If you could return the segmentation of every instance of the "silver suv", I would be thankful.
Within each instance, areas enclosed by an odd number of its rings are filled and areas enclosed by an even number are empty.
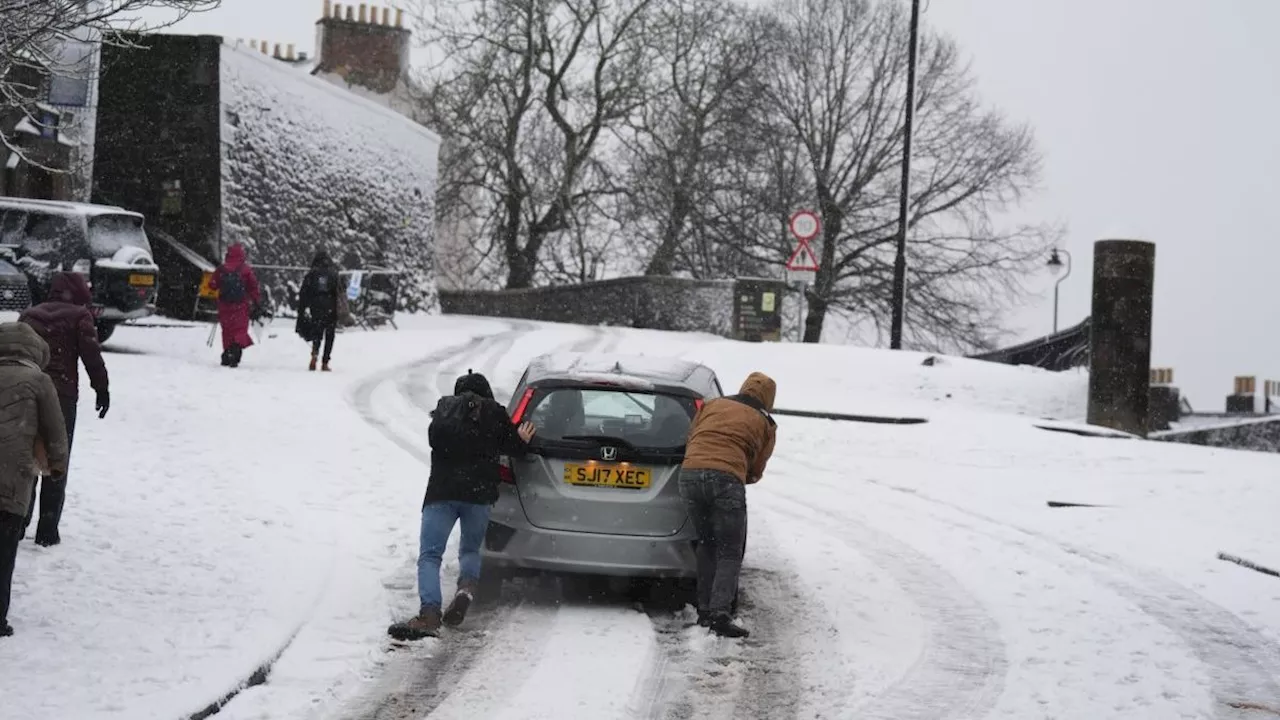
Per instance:
[[[723,395],[714,371],[702,365],[680,359],[564,353],[535,358],[519,382],[508,408],[514,422],[530,420],[539,428],[527,457],[505,459],[500,497],[493,510],[483,549],[486,593],[495,593],[504,578],[516,574],[549,572],[641,578],[695,579],[694,533],[679,491],[677,477],[691,420],[704,401]]]

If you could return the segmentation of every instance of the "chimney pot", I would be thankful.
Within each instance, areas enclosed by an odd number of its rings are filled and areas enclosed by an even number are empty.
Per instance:
[[[295,45],[291,43],[287,45],[287,51],[286,56],[288,60],[293,61],[296,59],[295,50]]]
[[[359,22],[362,24],[368,24],[368,7],[366,3],[361,3],[359,7]]]
[[[396,12],[396,28],[403,28],[403,9],[397,7]]]
[[[391,26],[390,12],[390,8],[386,7],[382,7],[381,24],[385,26]]]
[[[347,4],[345,17],[346,21],[350,22],[354,22],[354,6]]]
[[[342,19],[342,3],[334,3],[334,12],[332,16],[333,18],[338,20]]]
[[[258,41],[255,39],[251,39],[250,44],[251,48],[256,51],[258,48]]]
[[[281,46],[279,43],[275,43],[273,47],[273,57],[280,60],[283,56],[281,50]]]
[[[324,0],[324,8],[322,17],[327,19],[331,16],[332,12],[332,0]]]
[[[267,41],[263,40],[260,45],[261,52],[265,55],[269,54],[269,44]]]

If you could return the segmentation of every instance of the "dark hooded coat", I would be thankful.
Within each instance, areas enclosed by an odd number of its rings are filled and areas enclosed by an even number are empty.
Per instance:
[[[79,364],[83,362],[92,387],[98,394],[108,390],[109,380],[97,335],[94,318],[89,308],[92,301],[90,287],[82,275],[72,272],[60,272],[53,276],[48,300],[23,312],[18,320],[31,326],[48,345],[50,356],[46,370],[60,397],[73,400],[79,396]]]
[[[776,394],[776,382],[763,373],[753,372],[745,380],[738,394],[711,400],[697,413],[690,429],[682,468],[686,470],[715,470],[731,474],[748,485],[759,481],[773,452],[776,439],[776,425],[771,415]]]
[[[312,261],[311,269],[304,278],[299,290],[298,305],[299,314],[298,331],[304,338],[313,339],[317,331],[336,326],[340,318],[340,297],[343,290],[337,267],[326,252],[320,250]]]
[[[453,396],[441,399],[428,430],[431,452],[431,468],[424,504],[452,501],[491,505],[498,500],[498,488],[501,481],[499,455],[521,456],[528,452],[528,446],[520,437],[505,408],[495,401],[488,380],[480,373],[469,373],[456,380]],[[465,441],[457,441],[454,432],[447,432],[440,427],[439,415],[445,404],[455,398],[475,403],[478,407],[475,432]]]

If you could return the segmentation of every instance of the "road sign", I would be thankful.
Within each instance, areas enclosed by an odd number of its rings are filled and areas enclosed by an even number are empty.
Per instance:
[[[801,239],[795,250],[786,264],[786,269],[790,271],[802,271],[817,272],[819,267],[817,258],[807,240]]]
[[[348,299],[354,301],[359,297],[361,290],[363,272],[357,270],[352,273],[347,290],[347,295]]]
[[[818,217],[812,210],[799,210],[790,217],[789,224],[790,231],[796,239],[804,243],[816,237],[820,233],[821,225]]]

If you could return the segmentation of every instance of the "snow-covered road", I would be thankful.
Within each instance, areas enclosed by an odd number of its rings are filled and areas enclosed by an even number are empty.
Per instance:
[[[90,420],[77,452],[66,544],[49,552],[23,545],[14,612],[20,635],[0,646],[0,717],[181,718],[235,689],[264,661],[280,654],[264,684],[238,693],[217,718],[453,719],[616,718],[1249,718],[1280,706],[1280,581],[1215,559],[1219,550],[1280,566],[1279,458],[1267,455],[1050,432],[1034,427],[1039,417],[1074,419],[1082,415],[1084,377],[945,358],[923,366],[924,355],[839,348],[740,344],[703,336],[462,318],[414,318],[399,332],[343,334],[339,342],[339,373],[330,378],[298,372],[305,350],[285,332],[254,350],[241,374],[222,372],[203,346],[205,330],[122,329],[109,360],[122,401],[118,425]],[[764,482],[753,487],[741,616],[754,633],[746,642],[718,640],[690,625],[688,614],[635,605],[624,593],[589,599],[559,581],[519,582],[496,607],[478,609],[463,630],[393,650],[382,632],[389,620],[415,610],[416,519],[425,480],[427,412],[467,368],[489,374],[499,395],[509,394],[531,356],[559,349],[685,356],[711,365],[728,388],[756,368],[778,378],[780,407],[929,418],[922,425],[877,425],[780,416],[778,450]],[[123,400],[137,393],[157,400],[144,408]],[[1052,500],[1103,506],[1052,509]]]

